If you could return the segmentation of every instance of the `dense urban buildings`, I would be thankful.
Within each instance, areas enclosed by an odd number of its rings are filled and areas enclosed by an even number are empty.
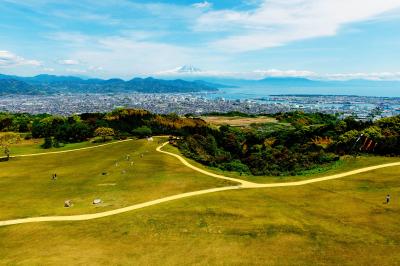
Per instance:
[[[238,100],[229,100],[222,98],[212,98],[209,94],[199,93],[148,94],[144,93],[119,93],[115,94],[64,94],[44,96],[5,96],[0,99],[0,112],[11,112],[44,113],[66,115],[90,112],[106,112],[119,107],[139,108],[162,114],[174,112],[181,115],[186,114],[198,115],[213,112],[226,112],[237,111],[250,114],[266,113],[265,114],[298,110],[309,112],[338,113],[344,116],[356,116],[360,119],[376,119],[381,117],[392,116],[400,114],[400,98],[367,97],[359,96],[308,95],[277,95],[254,99]]]

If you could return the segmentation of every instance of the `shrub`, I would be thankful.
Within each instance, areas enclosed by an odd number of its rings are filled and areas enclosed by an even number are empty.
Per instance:
[[[49,149],[53,147],[53,142],[51,137],[46,137],[43,144],[40,146],[45,149]]]
[[[224,170],[229,171],[233,171],[243,173],[250,173],[250,170],[248,166],[244,164],[239,160],[233,160],[233,161],[226,163],[221,164],[221,168]]]
[[[140,138],[148,137],[152,135],[152,131],[149,127],[145,126],[142,126],[137,128],[132,131],[132,134]]]

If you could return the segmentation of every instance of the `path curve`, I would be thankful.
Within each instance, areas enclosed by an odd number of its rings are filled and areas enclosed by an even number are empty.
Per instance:
[[[161,149],[165,146],[170,142],[166,142],[156,148],[156,151],[172,156],[178,159],[186,166],[194,170],[203,174],[217,178],[235,182],[239,183],[242,187],[251,187],[255,185],[257,185],[257,183],[255,183],[243,180],[220,175],[210,172],[207,171],[197,167],[191,164],[181,156],[170,152],[164,151]]]
[[[288,182],[276,183],[263,184],[251,182],[239,179],[227,177],[209,172],[205,170],[199,168],[191,164],[184,158],[180,155],[165,151],[161,150],[169,142],[166,142],[157,148],[156,150],[162,153],[170,155],[175,157],[179,159],[183,164],[192,169],[201,173],[218,178],[240,183],[240,188],[269,188],[278,187],[299,186],[319,182],[341,178],[348,176],[380,169],[389,167],[400,166],[400,162],[390,163],[373,166],[358,169],[338,174],[322,177],[299,181]]]
[[[147,207],[159,204],[166,202],[189,197],[224,191],[239,189],[246,189],[283,187],[298,186],[335,179],[379,169],[389,167],[400,166],[400,162],[391,163],[373,166],[338,174],[323,177],[300,181],[280,183],[263,184],[255,183],[239,179],[224,176],[212,173],[192,165],[181,156],[170,152],[163,151],[162,148],[169,143],[167,142],[157,147],[157,151],[174,157],[178,159],[186,166],[201,173],[220,179],[227,180],[239,183],[239,185],[208,189],[197,191],[184,193],[166,197],[159,199],[138,204],[133,205],[126,207],[98,213],[66,216],[59,216],[37,217],[0,221],[0,227],[3,226],[29,223],[42,222],[69,221],[82,221],[96,219],[119,214]],[[57,153],[68,152],[66,151],[62,151]],[[90,149],[94,147],[86,147]],[[110,143],[105,145],[110,145]]]

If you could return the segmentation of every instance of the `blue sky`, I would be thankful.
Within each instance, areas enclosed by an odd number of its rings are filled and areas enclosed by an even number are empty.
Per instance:
[[[174,69],[182,65],[193,65],[203,70],[202,75],[229,76],[252,78],[261,78],[267,76],[302,76],[314,78],[341,79],[358,78],[381,79],[400,79],[400,0],[220,0],[216,1],[182,0],[167,1],[123,0],[83,0],[77,1],[55,0],[0,0],[0,73],[23,75],[32,75],[43,73],[62,75],[77,75],[108,78],[113,77],[130,78],[134,76],[165,75],[174,75]]]

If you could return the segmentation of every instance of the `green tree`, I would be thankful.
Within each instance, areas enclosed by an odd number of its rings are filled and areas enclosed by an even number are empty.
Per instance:
[[[8,132],[0,135],[0,147],[7,158],[7,160],[8,160],[10,156],[10,152],[9,145],[17,143],[21,141],[21,138],[19,134],[18,133]]]
[[[51,137],[46,137],[43,144],[40,146],[45,149],[49,149],[53,147],[53,141]]]
[[[149,127],[145,126],[142,126],[137,128],[132,131],[132,134],[139,137],[140,138],[148,137],[152,135],[152,131]]]
[[[380,128],[376,126],[372,126],[362,131],[363,134],[367,137],[375,141],[379,141],[384,138],[381,128]]]
[[[101,137],[104,143],[106,141],[107,137],[111,137],[115,135],[115,131],[111,128],[105,127],[100,127],[95,130],[95,136]]]

